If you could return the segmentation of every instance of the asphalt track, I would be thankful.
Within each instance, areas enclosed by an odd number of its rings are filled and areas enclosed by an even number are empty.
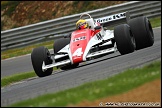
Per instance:
[[[53,72],[53,74],[49,76],[42,78],[35,77],[6,87],[5,88],[1,88],[1,106],[5,106],[13,103],[19,101],[38,96],[47,93],[56,92],[62,90],[68,89],[83,84],[83,83],[92,81],[106,78],[119,73],[128,68],[134,68],[151,62],[158,59],[161,59],[161,27],[159,28],[153,29],[155,38],[155,42],[153,46],[139,50],[136,51],[132,53],[124,55],[120,55],[119,52],[114,53],[95,60],[89,61],[81,64],[78,68],[66,71],[61,71]],[[5,60],[1,60],[1,78],[5,76],[11,75],[17,73],[29,71],[33,71],[32,70],[30,55],[26,55],[28,56],[24,56],[16,58]]]

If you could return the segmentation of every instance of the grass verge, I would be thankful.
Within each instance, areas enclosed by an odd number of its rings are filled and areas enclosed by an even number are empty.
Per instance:
[[[18,48],[4,51],[1,52],[1,60],[13,57],[15,57],[31,53],[34,47],[35,48],[40,46],[44,46],[48,48],[48,49],[52,49],[53,47],[53,41],[54,43],[53,39],[52,41],[45,42],[38,44],[36,44],[28,46],[22,48]],[[150,20],[151,24],[153,28],[156,27],[162,26],[161,25],[161,15],[160,17],[152,18]]]
[[[1,87],[3,87],[16,82],[29,78],[37,76],[36,75],[34,72],[34,71],[30,72],[26,72],[12,75],[13,76],[9,76],[2,78],[1,79]]]
[[[161,26],[161,16],[158,17],[154,18],[152,18],[151,17],[150,22],[152,26],[152,28],[153,28]]]
[[[2,78],[1,79],[1,87],[3,87],[9,85],[13,83],[27,79],[32,77],[36,77],[37,76],[34,71],[30,71],[32,72],[28,72],[20,73],[16,74]],[[54,66],[53,70],[57,70],[56,66],[55,68]]]
[[[21,48],[17,48],[4,51],[1,52],[1,60],[13,57],[15,57],[23,55],[30,54],[32,52],[33,48],[39,47],[40,46],[44,46],[48,48],[48,49],[52,49],[53,47],[53,43],[54,41],[53,40],[51,41],[41,43],[28,46]]]
[[[155,62],[150,64],[143,67],[144,68],[131,69],[106,79],[92,82],[84,84],[78,87],[62,91],[55,93],[48,94],[44,95],[31,99],[30,99],[13,104],[11,106],[17,107],[20,106],[26,106],[24,107],[31,106],[29,107],[38,106],[36,107],[43,106],[66,106],[70,104],[74,104],[74,105],[84,100],[93,101],[97,99],[103,98],[109,96],[122,93],[130,90],[143,84],[147,82],[152,81],[156,79],[161,79],[161,61],[157,61]]]

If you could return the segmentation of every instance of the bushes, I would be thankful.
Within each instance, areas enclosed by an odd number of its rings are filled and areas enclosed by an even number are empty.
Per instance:
[[[11,16],[11,15],[13,12],[14,10],[15,12],[16,6],[21,2],[19,1],[3,1],[1,4],[1,10],[6,9],[6,10],[4,14],[10,16]],[[8,9],[5,8],[9,7],[8,8]]]

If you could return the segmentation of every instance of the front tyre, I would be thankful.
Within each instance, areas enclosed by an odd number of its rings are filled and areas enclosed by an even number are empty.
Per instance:
[[[116,26],[114,29],[114,36],[118,51],[123,55],[123,54],[127,54],[133,52],[134,52],[134,51],[136,47],[135,40],[133,35],[130,29],[129,25],[125,24],[123,24]]]
[[[37,75],[37,76],[42,77],[44,77],[52,74],[53,68],[49,68],[49,69],[43,71],[42,68],[43,60],[45,63],[45,65],[51,64],[52,62],[51,56],[47,48],[46,48],[42,46],[43,47],[34,48],[31,54],[31,59],[34,70]]]

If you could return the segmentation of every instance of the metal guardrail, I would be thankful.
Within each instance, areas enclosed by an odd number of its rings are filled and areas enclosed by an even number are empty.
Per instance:
[[[65,34],[72,32],[74,29],[75,31],[75,24],[76,22],[79,18],[82,13],[79,13],[80,14],[76,14],[59,18],[42,22],[34,24],[21,27],[4,31],[1,31],[1,51],[3,51],[9,49],[20,47],[33,44],[36,43],[44,42],[49,40],[59,38]],[[140,16],[146,16],[149,18],[155,17],[157,16],[161,16],[161,1],[135,1],[131,2],[127,2],[122,4],[111,6],[104,8],[99,9],[91,11],[83,12],[83,13],[87,13],[91,15],[93,19],[114,14],[122,12],[129,11],[130,15],[130,18],[132,18]]]

